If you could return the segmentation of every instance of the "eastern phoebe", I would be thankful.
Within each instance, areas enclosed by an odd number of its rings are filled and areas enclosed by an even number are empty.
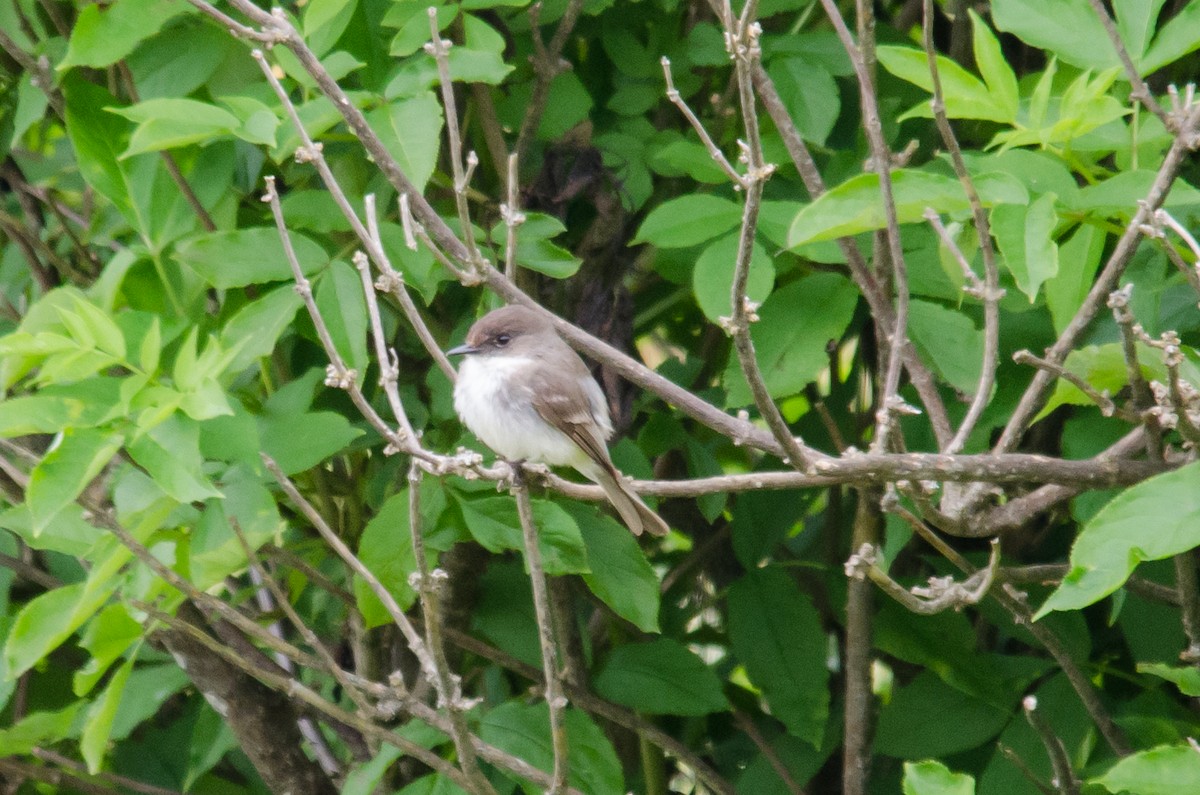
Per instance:
[[[580,357],[557,334],[550,322],[534,311],[516,304],[492,311],[472,325],[464,344],[447,351],[451,355],[464,355],[454,392],[454,406],[463,423],[482,441],[506,460],[571,466],[600,487],[633,534],[665,535],[668,531],[666,523],[631,490],[611,460],[606,443],[613,431],[604,394]]]

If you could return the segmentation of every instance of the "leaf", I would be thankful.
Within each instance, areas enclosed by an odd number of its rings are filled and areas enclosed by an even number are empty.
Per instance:
[[[720,317],[732,315],[732,288],[739,245],[739,233],[732,233],[708,245],[697,259],[693,271],[693,288],[699,307],[711,321],[718,322]],[[754,242],[751,250],[746,291],[746,299],[760,304],[770,295],[775,276],[773,263],[765,248],[759,242]]]
[[[107,199],[134,225],[139,221],[134,212],[126,170],[132,164],[120,162],[120,156],[130,124],[104,109],[117,104],[116,98],[102,88],[80,79],[70,79],[64,82],[64,92],[66,100],[66,128],[81,175],[90,186]]]
[[[579,525],[587,555],[588,565],[591,571],[581,576],[590,590],[617,614],[645,632],[658,632],[660,603],[659,579],[634,536],[614,519],[602,514],[593,506],[573,502],[563,506]]]
[[[730,586],[727,599],[730,642],[734,652],[745,668],[750,680],[761,689],[773,714],[785,724],[789,732],[817,748],[821,746],[829,716],[828,669],[826,665],[826,639],[819,616],[806,595],[802,594],[784,570],[769,567],[752,570]]]
[[[693,246],[712,239],[738,226],[741,222],[742,210],[740,205],[728,199],[709,194],[690,194],[664,202],[652,210],[646,217],[632,243],[650,243],[660,248],[679,248]]]
[[[552,772],[553,756],[549,732],[549,712],[545,701],[527,705],[519,701],[509,701],[487,712],[481,720],[479,733],[482,740],[546,772]],[[609,741],[586,713],[568,707],[565,717],[569,753],[568,758],[569,784],[585,793],[620,793],[626,791],[620,763]]]
[[[1103,69],[1120,65],[1103,25],[1088,0],[1058,0],[1051,5],[1038,0],[995,0],[992,4],[993,21],[998,29],[1015,35],[1025,42],[1037,48],[1053,52],[1061,60],[1083,69]]]
[[[367,310],[361,276],[355,268],[341,260],[334,260],[316,283],[314,297],[318,308],[325,321],[336,349],[348,366],[363,376],[370,363],[367,345]]]
[[[258,418],[258,430],[263,450],[274,459],[285,473],[289,475],[308,470],[344,448],[365,432],[361,429],[353,427],[343,415],[330,411],[309,412],[315,385],[323,376],[321,371],[313,369],[303,377],[278,390],[267,402],[264,413]]]
[[[91,656],[84,667],[75,671],[71,691],[77,696],[85,696],[105,673],[114,661],[120,658],[132,645],[141,639],[143,630],[141,624],[133,619],[125,605],[119,603],[107,606],[100,611],[88,622],[79,642],[79,646],[87,650]]]
[[[116,62],[132,52],[139,43],[157,33],[166,22],[183,13],[192,13],[190,6],[169,0],[122,0],[109,5],[91,4],[82,8],[73,28],[65,57],[56,67],[60,72],[74,66],[105,67]]]
[[[857,289],[845,277],[831,273],[816,273],[805,276],[773,293],[758,311],[760,320],[751,326],[751,334],[760,368],[769,393],[774,398],[788,397],[799,393],[829,367],[828,344],[841,338],[850,322],[858,299]],[[731,355],[722,381],[727,391],[726,407],[748,406],[753,399],[735,355]]]
[[[1153,42],[1143,56],[1137,63],[1139,73],[1144,76],[1152,73],[1186,55],[1200,48],[1200,3],[1193,0],[1158,30]]]
[[[121,156],[122,160],[144,152],[159,151],[207,141],[217,137],[231,135],[240,127],[240,120],[228,111],[210,104],[190,99],[172,98],[149,99],[132,106],[109,109],[114,112],[138,124]]]
[[[230,231],[207,233],[182,240],[175,252],[177,259],[188,266],[209,284],[220,289],[229,289],[267,282],[292,280],[292,272],[277,231],[274,227],[254,227]],[[294,232],[289,235],[303,274],[311,275],[325,266],[330,259],[321,247],[306,236]]]
[[[9,678],[16,678],[41,660],[51,651],[63,643],[77,627],[72,620],[73,610],[84,590],[86,583],[78,582],[47,591],[32,598],[21,608],[14,619],[4,647],[4,661]]]
[[[121,666],[110,680],[103,693],[92,705],[89,710],[80,741],[80,750],[90,774],[95,775],[101,768],[118,708],[135,661],[135,657],[130,657],[125,664]]]
[[[291,323],[303,302],[292,286],[282,286],[263,295],[239,309],[225,324],[220,333],[219,339],[223,347],[230,349],[241,343],[226,369],[231,373],[239,373],[258,359],[269,355],[274,349],[279,338]]]
[[[593,678],[593,685],[598,695],[644,713],[698,716],[729,709],[729,705],[722,691],[720,679],[702,660],[677,641],[667,638],[661,638],[648,643],[623,645],[616,648]]]
[[[878,173],[859,174],[831,189],[799,211],[789,231],[788,246],[793,249],[808,243],[840,238],[885,228],[886,224]],[[899,224],[924,222],[923,213],[929,208],[943,215],[964,212],[971,209],[958,179],[928,172],[902,169],[891,173],[897,215]],[[976,186],[983,204],[986,208],[999,201],[1023,202],[1023,197],[1011,196],[1011,187],[1001,181],[990,181],[979,178]]]
[[[411,537],[411,527],[409,519],[409,492],[405,489],[389,497],[362,531],[357,550],[358,557],[394,598],[402,610],[407,610],[415,602],[416,594],[408,580],[417,569]],[[355,576],[353,587],[359,611],[368,629],[389,624],[392,620],[384,605],[361,577]]]
[[[973,394],[978,384],[983,357],[983,334],[966,315],[929,301],[911,300],[909,308],[909,333],[912,341],[925,360],[932,363],[937,374],[946,382],[965,394]],[[954,340],[953,344],[947,344],[947,340]]]
[[[1083,303],[1092,285],[1101,260],[1107,235],[1105,231],[1092,224],[1084,223],[1059,247],[1059,269],[1057,274],[1045,282],[1046,303],[1052,318],[1056,334],[1061,334]]]
[[[1178,795],[1185,792],[1200,791],[1200,756],[1190,745],[1165,745],[1132,754],[1121,759],[1103,775],[1089,780],[1088,784],[1103,787],[1115,795],[1126,792],[1141,795]]]
[[[1017,119],[1019,108],[1019,89],[1016,77],[1001,49],[999,41],[982,18],[972,9],[967,9],[972,22],[974,56],[981,75],[985,82],[994,105],[1004,113],[1006,122],[1013,122]]]
[[[130,441],[126,446],[131,458],[170,496],[184,504],[222,497],[222,493],[215,489],[202,470],[204,462],[199,450],[199,424],[194,420],[177,413]]]
[[[1052,237],[1058,218],[1055,208],[1056,198],[1054,194],[1045,194],[1027,206],[1004,204],[993,207],[991,214],[991,229],[1007,267],[1021,290],[1033,304],[1042,284],[1057,274],[1059,265],[1058,248]]]
[[[822,146],[831,132],[841,111],[840,93],[832,75],[821,66],[806,57],[774,58],[768,68],[768,72],[797,129],[806,140]]]
[[[128,401],[122,394],[123,379],[99,376],[72,384],[47,386],[30,395],[8,398],[0,402],[0,437],[7,438],[38,433],[54,434],[68,427],[82,428],[93,427],[125,413]]]
[[[85,706],[87,702],[77,701],[58,711],[49,711],[35,712],[25,716],[12,726],[0,729],[0,746],[7,755],[15,756],[29,753],[36,747],[54,744],[68,737],[80,710]]]
[[[876,750],[882,754],[898,758],[942,757],[979,747],[998,735],[1011,720],[1009,710],[991,704],[945,683],[934,672],[925,670],[909,683],[897,689],[879,715],[876,738]]]
[[[1000,104],[985,84],[949,58],[939,55],[936,60],[943,93],[946,114],[950,118],[980,119],[1001,122],[1010,122],[1014,120],[1014,116],[1006,105]],[[916,49],[883,44],[877,50],[880,64],[891,73],[932,93],[933,83],[925,51]],[[909,113],[916,115],[933,116],[928,102],[919,105]]]
[[[1182,694],[1191,697],[1200,697],[1200,670],[1193,667],[1174,667],[1159,663],[1138,663],[1137,672],[1153,675],[1175,684]]]
[[[583,262],[569,251],[550,241],[567,230],[558,219],[542,213],[528,212],[524,223],[517,230],[516,262],[522,267],[543,273],[554,278],[568,278],[577,272]],[[506,250],[509,228],[502,220],[492,227],[492,236],[497,242],[497,250]]]
[[[404,173],[419,191],[423,191],[435,168],[439,151],[443,119],[441,106],[432,92],[425,91],[411,97],[393,101],[386,106],[370,114],[374,128],[380,132],[382,142],[397,161]],[[426,22],[426,36],[430,33]]]
[[[532,510],[545,572],[552,575],[589,572],[587,553],[578,525],[569,513],[553,502],[536,499],[532,501]],[[478,499],[463,499],[459,503],[468,528],[475,540],[491,552],[524,549],[523,537],[514,498],[501,496]]]
[[[1035,620],[1054,610],[1074,610],[1093,604],[1118,589],[1141,561],[1162,559],[1200,546],[1200,462],[1193,462],[1176,470],[1155,476],[1128,488],[1104,506],[1080,531],[1072,548],[1070,559],[1071,567],[1062,582],[1037,612]]]
[[[32,527],[35,534],[39,533],[63,508],[72,503],[84,488],[114,456],[122,444],[122,435],[95,429],[67,429],[63,433],[61,440],[32,470],[26,496],[32,519]]]
[[[904,774],[902,789],[904,795],[975,795],[975,781],[972,776],[953,772],[940,762],[932,759],[920,762],[904,762]]]

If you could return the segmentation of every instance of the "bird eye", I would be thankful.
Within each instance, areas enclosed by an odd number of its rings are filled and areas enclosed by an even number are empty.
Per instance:
[[[506,334],[500,334],[495,338],[495,342],[497,346],[502,347],[506,346],[511,340],[510,335]]]

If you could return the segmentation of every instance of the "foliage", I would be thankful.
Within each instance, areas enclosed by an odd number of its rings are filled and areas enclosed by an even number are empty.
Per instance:
[[[781,792],[1038,793],[1041,781],[1111,792],[1177,792],[1195,780],[1200,619],[1196,570],[1200,368],[1194,149],[1200,120],[1184,84],[1196,75],[1200,1],[1114,0],[1109,21],[1087,0],[936,4],[930,53],[906,3],[878,2],[870,58],[839,42],[837,3],[761,0],[755,26],[679,0],[434,0],[307,0],[269,14],[245,1],[118,0],[110,4],[15,0],[0,14],[0,647],[0,777],[14,792],[124,790],[131,781],[176,791],[543,792],[556,768],[582,793]],[[665,539],[635,539],[580,485],[528,471],[528,492],[460,425],[436,350],[458,344],[473,319],[520,289],[573,325],[563,332],[594,360],[620,432],[612,456],[674,528]],[[546,698],[544,635],[554,635],[565,699]],[[537,556],[516,499],[530,491]],[[989,537],[1000,537],[1001,568],[986,569]],[[534,600],[548,577],[553,621]]]

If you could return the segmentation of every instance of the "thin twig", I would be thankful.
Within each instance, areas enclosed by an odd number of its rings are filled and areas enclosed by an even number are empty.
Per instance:
[[[860,42],[856,44],[834,0],[820,0],[849,58],[857,80],[864,127],[869,144],[872,168],[879,176],[880,191],[885,217],[885,237],[896,299],[895,321],[888,344],[887,364],[881,388],[875,435],[871,445],[874,452],[882,452],[889,442],[895,414],[905,409],[898,395],[901,365],[907,338],[907,322],[909,302],[909,288],[890,170],[892,166],[891,154],[883,135],[874,80],[868,58],[873,61],[874,39],[860,35],[873,32],[874,22],[869,4],[858,2]]]
[[[480,795],[495,795],[495,790],[479,768],[466,720],[466,711],[470,706],[463,697],[460,677],[451,673],[442,636],[442,618],[440,604],[440,594],[446,574],[440,569],[430,570],[426,556],[420,510],[420,487],[422,472],[414,461],[410,466],[408,477],[410,534],[416,565],[416,577],[424,614],[427,644],[433,657],[439,692],[446,697],[442,705],[448,712],[452,737],[462,770],[470,785],[469,790]]]
[[[966,166],[959,143],[947,116],[941,80],[933,38],[933,0],[924,0],[924,46],[932,80],[933,98],[932,106],[936,125],[951,157],[954,171],[967,197],[982,254],[985,274],[979,297],[984,306],[984,339],[980,375],[971,404],[953,439],[942,447],[942,452],[952,454],[962,450],[991,399],[998,362],[1000,325],[999,304],[1004,292],[999,288],[999,273],[988,220],[977,190]],[[965,270],[973,275],[969,265],[962,259]]]
[[[1172,130],[1172,122],[1166,110],[1158,103],[1149,87],[1143,79],[1132,59],[1109,12],[1101,0],[1088,0],[1102,24],[1113,46],[1125,72],[1126,78],[1132,86],[1130,97],[1140,102],[1161,121],[1166,129]]]
[[[543,565],[528,490],[524,482],[523,469],[518,465],[513,465],[513,492],[523,533],[526,560],[531,580],[546,689],[545,696],[549,708],[551,741],[553,753],[553,777],[550,795],[559,795],[566,786],[568,775],[568,757],[569,749],[565,721],[567,700],[562,691],[562,683],[554,641],[550,605],[545,571]]]
[[[529,9],[531,35],[535,51],[532,60],[534,75],[533,86],[513,152],[523,161],[538,129],[549,97],[550,88],[554,78],[569,66],[562,60],[562,53],[568,38],[573,30],[583,9],[583,0],[568,0],[548,48],[543,41],[540,29],[540,2],[535,2]]]
[[[1200,118],[1200,103],[1193,102],[1182,109],[1178,124],[1179,130],[1158,171],[1148,194],[1127,226],[1082,304],[1054,344],[1046,353],[1046,360],[1060,366],[1104,304],[1131,260],[1143,235],[1143,227],[1163,201],[1196,143],[1195,137]],[[1045,393],[1055,377],[1044,370],[1036,373],[1011,415],[993,449],[996,454],[1013,450],[1044,403]]]
[[[506,278],[515,282],[517,266],[516,256],[517,244],[517,228],[525,222],[526,218],[519,208],[518,171],[518,154],[514,152],[508,156],[506,169],[507,181],[507,201],[501,205],[501,215],[506,225],[507,235],[505,250],[504,271]]]
[[[379,580],[356,556],[283,472],[272,458],[264,453],[262,457],[263,463],[291,502],[299,509],[314,528],[350,569],[363,580],[378,599],[393,622],[401,632],[420,665],[422,673],[430,683],[436,685],[438,680],[436,666],[423,640],[392,595]],[[439,693],[439,697],[448,702],[447,694]]]
[[[1079,795],[1082,786],[1075,772],[1061,738],[1038,709],[1037,697],[1031,695],[1024,698],[1022,704],[1025,716],[1044,746],[1051,763],[1054,782],[1060,795]]]
[[[432,7],[428,9],[432,39],[425,47],[426,52],[435,58],[441,89],[453,183],[453,190],[461,228],[462,239],[469,255],[469,260],[478,270],[484,258],[476,245],[467,195],[470,176],[478,162],[474,151],[469,153],[464,167],[463,148],[453,84],[449,66],[448,54],[453,42],[441,38],[437,18],[437,9]]]
[[[1136,423],[1141,421],[1137,414],[1116,405],[1108,394],[1098,391],[1082,377],[1060,366],[1038,357],[1027,350],[1020,350],[1013,354],[1013,361],[1018,364],[1028,365],[1051,373],[1074,386],[1082,392],[1100,408],[1102,414],[1107,417],[1115,416],[1127,421]]]

